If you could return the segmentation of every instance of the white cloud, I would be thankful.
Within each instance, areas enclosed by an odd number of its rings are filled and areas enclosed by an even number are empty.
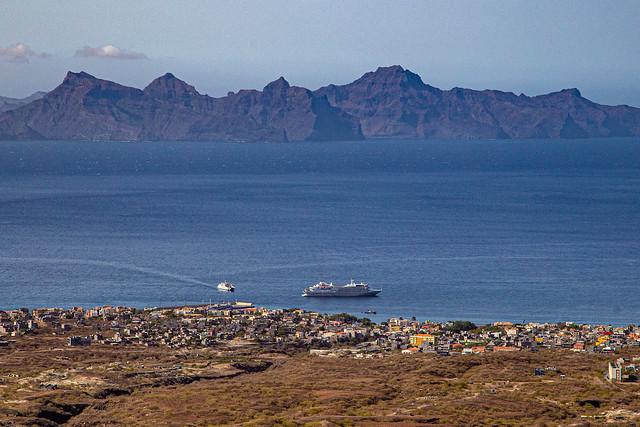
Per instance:
[[[128,60],[147,59],[147,56],[141,53],[119,48],[112,45],[106,45],[101,47],[93,47],[85,46],[77,50],[75,56],[82,57],[98,57],[103,58],[124,59]]]
[[[10,62],[17,63],[28,63],[30,57],[45,58],[49,57],[49,54],[43,53],[37,53],[34,51],[27,45],[23,43],[17,43],[4,48],[0,48],[0,59]]]

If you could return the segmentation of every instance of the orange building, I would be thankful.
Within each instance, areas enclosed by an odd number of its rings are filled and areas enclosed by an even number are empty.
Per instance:
[[[422,344],[426,342],[431,345],[435,345],[436,339],[435,335],[429,334],[418,334],[414,335],[410,335],[410,342],[412,346],[416,347],[420,347]]]

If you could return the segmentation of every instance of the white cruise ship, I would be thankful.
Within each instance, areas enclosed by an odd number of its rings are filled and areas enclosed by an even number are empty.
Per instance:
[[[352,280],[348,284],[342,285],[335,285],[331,283],[320,282],[304,289],[302,296],[307,297],[368,297],[377,295],[383,290],[370,288],[369,285],[363,282],[357,283]]]

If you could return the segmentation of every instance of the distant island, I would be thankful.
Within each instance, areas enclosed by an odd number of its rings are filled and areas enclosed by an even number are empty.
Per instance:
[[[0,98],[0,140],[61,140],[128,141],[181,140],[202,141],[273,142],[339,140],[361,140],[367,138],[474,139],[571,138],[640,136],[640,107],[599,105],[585,98],[575,88],[533,97],[494,90],[481,91],[459,88],[442,90],[424,83],[417,74],[397,65],[377,69],[346,85],[329,85],[314,91],[291,85],[282,77],[268,84],[261,90],[242,90],[217,98],[201,94],[192,86],[168,73],[154,80],[143,90],[96,78],[84,72],[69,72],[61,84],[49,93],[37,94],[24,100]]]

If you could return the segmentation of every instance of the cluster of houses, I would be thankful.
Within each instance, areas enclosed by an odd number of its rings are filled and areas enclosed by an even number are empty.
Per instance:
[[[479,327],[469,322],[421,322],[414,319],[394,318],[378,324],[346,314],[330,315],[295,309],[290,310],[258,308],[249,303],[232,303],[182,307],[141,309],[108,306],[85,309],[78,307],[70,309],[49,308],[0,311],[0,345],[7,342],[7,338],[29,333],[39,328],[48,328],[52,333],[67,335],[69,346],[84,346],[93,344],[163,346],[175,348],[214,346],[225,341],[240,339],[284,349],[304,349],[321,356],[381,357],[392,352],[413,353],[432,353],[442,355],[505,352],[544,349],[565,349],[575,351],[612,353],[624,347],[640,346],[640,327],[633,326],[619,327],[565,323],[538,323],[516,324],[509,322],[499,322]],[[84,335],[76,334],[74,330],[83,331]]]
[[[469,322],[449,322],[443,323],[425,322],[403,319],[390,319],[387,323],[385,334],[387,338],[395,340],[406,353],[417,352],[433,352],[443,355],[448,355],[454,353],[469,354],[491,352],[511,352],[524,350],[553,349],[566,349],[574,351],[613,353],[624,347],[640,346],[640,328],[632,325],[625,327],[614,327],[606,325],[594,325],[567,323],[536,323],[516,324],[509,322],[497,322],[479,327]]]

